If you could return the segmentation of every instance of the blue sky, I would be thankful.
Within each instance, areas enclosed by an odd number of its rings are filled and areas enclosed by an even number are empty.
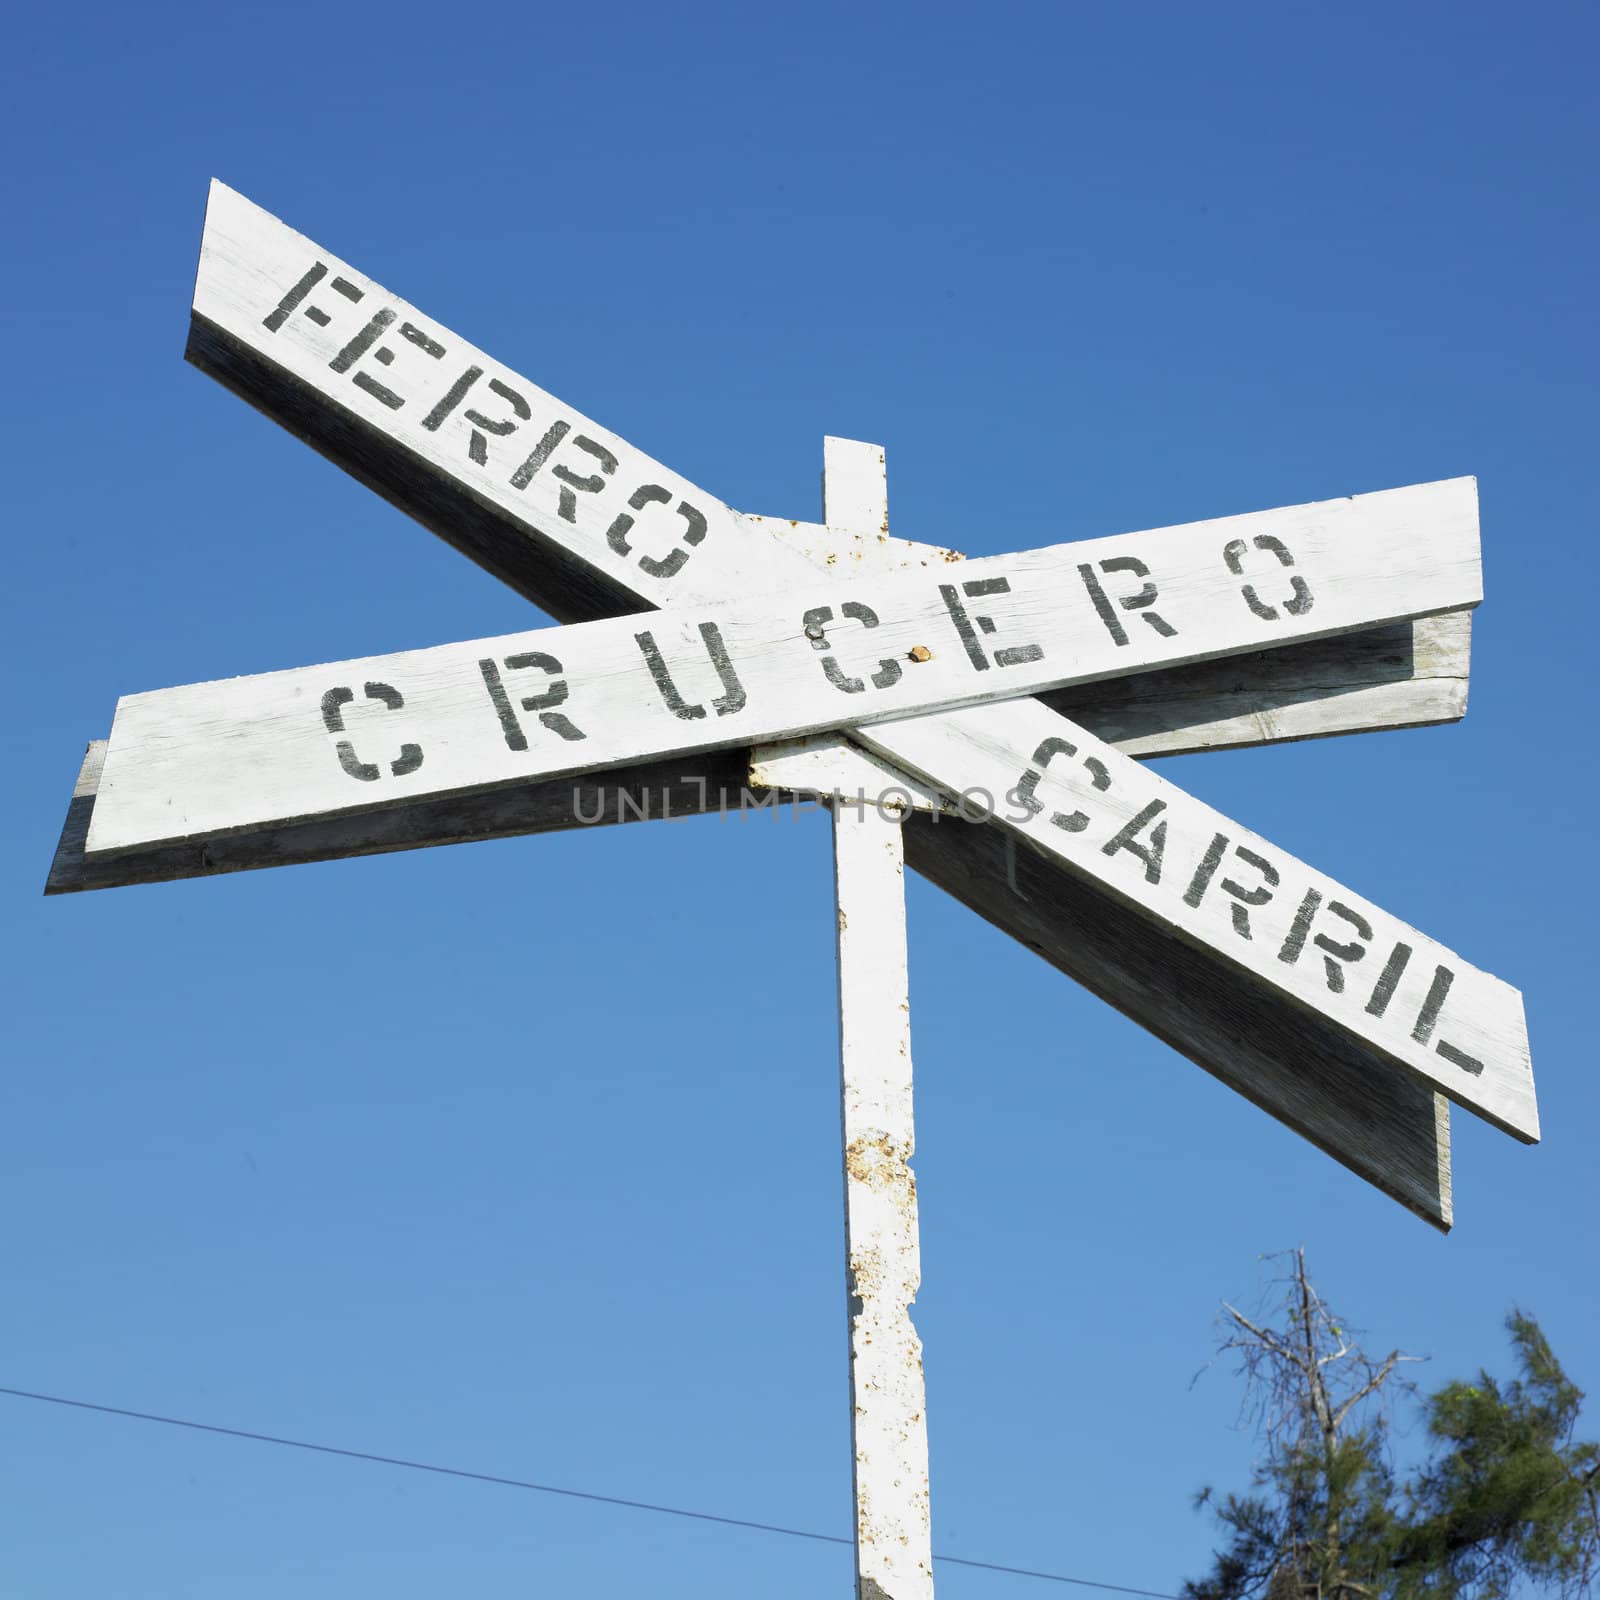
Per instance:
[[[215,175],[736,507],[812,518],[824,433],[883,442],[896,532],[980,554],[1473,473],[1480,479],[1486,585],[1463,724],[1166,762],[1167,776],[1525,990],[1546,1139],[1531,1150],[1456,1112],[1456,1232],[1443,1239],[921,881],[909,889],[935,1547],[951,1554],[1171,1592],[1211,1548],[1192,1490],[1242,1484],[1252,1454],[1226,1370],[1205,1374],[1217,1300],[1254,1294],[1264,1252],[1304,1243],[1327,1296],[1378,1345],[1430,1356],[1423,1384],[1505,1361],[1501,1319],[1514,1303],[1537,1314],[1578,1382],[1597,1389],[1590,670],[1595,582],[1595,13],[1577,5],[1000,5],[325,9],[35,8],[6,27],[6,208],[9,764],[1,860],[9,985],[0,1141],[0,1384],[841,1535],[849,1524],[829,847],[821,816],[598,830],[44,901],[39,893],[80,755],[123,692],[514,630],[534,618],[525,603],[180,360],[207,181]],[[799,1595],[848,1592],[848,1551],[0,1399],[0,1589],[33,1600],[83,1596]],[[948,1567],[941,1597],[1043,1594],[1044,1584]]]

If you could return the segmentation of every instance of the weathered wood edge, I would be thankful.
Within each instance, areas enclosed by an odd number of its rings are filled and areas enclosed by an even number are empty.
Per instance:
[[[208,842],[137,851],[89,866],[82,853],[106,741],[91,742],[47,880],[45,894],[58,894],[408,849],[550,831],[584,825],[574,820],[574,803],[588,816],[601,804],[612,815],[620,800],[631,821],[644,796],[667,797],[676,815],[687,814],[699,781],[709,784],[707,809],[738,804],[742,788],[763,792],[764,786],[738,770],[739,749],[507,791],[413,805],[369,816],[254,830]],[[1253,703],[1267,674],[1281,687],[1289,713],[1295,692],[1314,694],[1357,639],[1370,642],[1370,660],[1404,675],[1419,661],[1437,687],[1437,722],[1460,716],[1466,704],[1471,613],[1454,613],[1366,633],[1288,645],[1275,650],[1052,693],[1042,701],[1130,754],[1144,758],[1263,742],[1264,729],[1280,742],[1320,735]],[[1189,721],[1180,709],[1199,700],[1221,714],[1210,724]],[[749,755],[762,768],[778,748],[766,745]]]
[[[1353,634],[1292,644],[1282,648],[1052,691],[1037,698],[1130,755],[1145,758],[1302,741],[1351,733],[1440,725],[1463,718],[1469,694],[1472,618],[1469,611],[1457,611]]]
[[[911,1167],[915,1144],[903,838],[895,809],[862,806],[833,808],[834,928],[837,966],[842,1150],[856,1586],[858,1594],[894,1596],[896,1600],[933,1600],[926,1396],[921,1344],[910,1312],[921,1284],[917,1186]],[[888,515],[884,452],[880,446],[828,437],[824,442],[824,520],[842,528],[886,535]],[[817,754],[818,766],[841,765],[853,747],[841,740]]]
[[[1300,615],[1243,603],[1223,561],[1192,561],[1195,533],[1185,527],[979,559],[963,566],[971,593],[1011,586],[1009,602],[994,601],[1002,633],[1039,642],[997,653],[998,673],[961,612],[969,643],[958,649],[943,574],[910,571],[860,577],[846,591],[868,603],[889,684],[846,704],[831,656],[815,671],[815,644],[801,635],[799,607],[820,602],[805,618],[830,616],[840,583],[805,568],[815,586],[659,614],[673,638],[719,627],[729,649],[716,728],[705,728],[661,680],[665,665],[640,647],[638,614],[129,694],[120,698],[87,851],[94,855],[351,811],[657,760],[706,747],[795,738],[860,722],[860,739],[875,749],[884,723],[1162,667],[1188,666],[1474,602],[1478,589],[1475,501],[1470,478],[1339,501],[1305,529],[1304,559],[1318,575],[1318,600]],[[357,784],[352,745],[333,761],[313,706],[331,682],[377,680],[394,708],[404,706],[408,756],[402,782]],[[485,696],[481,658],[532,649],[535,662],[574,681],[584,729],[564,724],[564,738],[529,742]],[[1101,553],[1106,571],[1142,556],[1158,571],[1175,568],[1167,612],[1182,624],[1154,631],[1100,628],[1079,577],[1085,550]],[[1393,573],[1383,570],[1393,528],[1414,526],[1418,535]],[[959,740],[947,749],[957,766],[941,778],[958,792],[967,745]],[[903,673],[902,659],[925,663]]]

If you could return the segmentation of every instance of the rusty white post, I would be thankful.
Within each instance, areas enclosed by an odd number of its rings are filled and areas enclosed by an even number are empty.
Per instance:
[[[841,1103],[844,1170],[857,1600],[933,1600],[927,1439],[921,1345],[909,1313],[921,1281],[916,1189],[910,1166],[914,1143],[901,811],[869,794],[863,804],[834,798],[833,825],[841,1043]],[[831,438],[824,441],[823,521],[830,526],[870,534],[888,531],[884,452],[877,446]]]

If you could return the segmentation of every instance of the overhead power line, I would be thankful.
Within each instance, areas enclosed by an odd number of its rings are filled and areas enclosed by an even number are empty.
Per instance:
[[[852,1539],[699,1510],[663,1505],[639,1500],[313,1442],[2,1386],[1,1395],[135,1420],[511,1488],[848,1547]],[[1000,1563],[934,1553],[935,1562],[1158,1600],[1180,1600],[1166,1593]]]

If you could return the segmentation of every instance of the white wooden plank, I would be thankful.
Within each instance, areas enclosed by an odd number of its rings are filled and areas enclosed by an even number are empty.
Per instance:
[[[628,768],[531,789],[240,832],[223,841],[191,842],[87,860],[83,849],[107,741],[90,743],[91,758],[79,778],[45,892],[66,893],[496,838],[591,825],[593,820],[648,820],[738,808],[744,757],[703,756],[674,763],[672,770]],[[780,789],[811,795],[871,795],[908,787],[916,810],[952,810],[936,790],[850,742],[841,750],[833,735],[760,747],[749,754],[749,783],[759,790]],[[1188,747],[1168,720],[1153,725],[1145,714],[1151,702],[1130,694],[1122,705],[1113,702],[1125,685],[1106,679],[1080,690],[1053,690],[1043,700],[1129,755],[1164,754]],[[1452,613],[1396,627],[1395,655],[1410,660],[1413,628],[1420,648],[1436,628],[1436,644],[1427,658],[1418,648],[1416,667],[1458,711],[1464,696],[1468,614]],[[1229,729],[1249,722],[1287,738],[1312,736],[1279,713],[1252,712],[1210,726],[1215,734],[1203,748],[1220,748]],[[1003,882],[994,895],[981,893],[964,872],[949,875],[967,902],[981,901],[980,914],[1021,938],[1007,920],[1009,893]],[[1273,656],[1302,662],[1309,687],[1326,680],[1325,670],[1307,654],[1337,649],[1353,636],[1286,647]],[[1192,665],[1169,674],[1153,671],[1131,682],[1170,685],[1171,696],[1182,696],[1184,681],[1212,670]],[[1054,961],[1061,943],[1033,927],[1024,942]],[[1217,665],[1229,675],[1243,675],[1257,664],[1257,657],[1232,657]],[[1165,717],[1168,690],[1154,694],[1156,715]],[[1344,699],[1382,694],[1381,685],[1344,695]],[[1100,698],[1102,705],[1077,706],[1073,696]],[[1387,726],[1376,707],[1374,726]]]
[[[483,565],[563,619],[575,620],[773,589],[812,570],[802,553],[758,536],[724,503],[447,329],[221,183],[212,182],[191,314],[189,358],[331,452],[348,469],[413,510]]]
[[[750,752],[749,779],[753,786],[822,799],[891,805],[910,810],[952,812],[951,806],[937,790],[842,736],[823,734],[758,746]]]
[[[841,1105],[857,1594],[905,1600],[933,1600],[926,1405],[920,1342],[910,1312],[921,1283],[917,1191],[910,1164],[915,1148],[901,808],[876,805],[833,806],[836,943],[840,1017]],[[824,442],[824,519],[834,527],[886,534],[888,517],[883,451],[873,446],[831,438]]]
[[[739,820],[778,815],[779,795],[749,785],[747,752],[741,749],[701,753],[526,785],[284,824],[94,856],[86,852],[108,740],[90,741],[47,878],[46,894],[67,894],[411,850],[637,822],[675,822],[710,813]]]
[[[841,1104],[844,1150],[857,1593],[903,1600],[933,1600],[927,1431],[921,1345],[910,1315],[921,1281],[916,1182],[910,1164],[915,1150],[901,819],[875,807],[838,806],[833,818],[841,1045]]]
[[[973,811],[994,819],[1028,848],[1043,853],[1190,943],[1206,944],[1242,984],[1262,987],[1299,1011],[1319,1014],[1458,1104],[1526,1142],[1537,1141],[1539,1128],[1521,993],[1198,800],[1071,722],[1032,701],[1018,701],[857,729],[859,739],[933,783],[957,766],[972,781],[965,798]]]
[[[811,566],[846,574],[867,575],[883,572],[930,568],[958,563],[967,558],[962,552],[881,532],[865,532],[843,527],[741,512],[739,518],[753,540],[771,542],[799,552]],[[882,445],[828,438],[830,449],[846,445],[882,452]]]
[[[886,539],[889,533],[886,454],[880,445],[825,435],[822,483],[823,524],[866,540]]]
[[[1470,478],[1277,512],[1218,520],[1201,539],[1188,528],[1156,530],[964,563],[958,575],[906,572],[751,602],[737,610],[710,607],[570,626],[129,696],[119,703],[88,849],[95,854],[534,780],[694,750],[771,740],[1093,680],[1133,668],[1209,659],[1475,603],[1480,593],[1475,489]],[[940,781],[961,788],[959,760]]]

